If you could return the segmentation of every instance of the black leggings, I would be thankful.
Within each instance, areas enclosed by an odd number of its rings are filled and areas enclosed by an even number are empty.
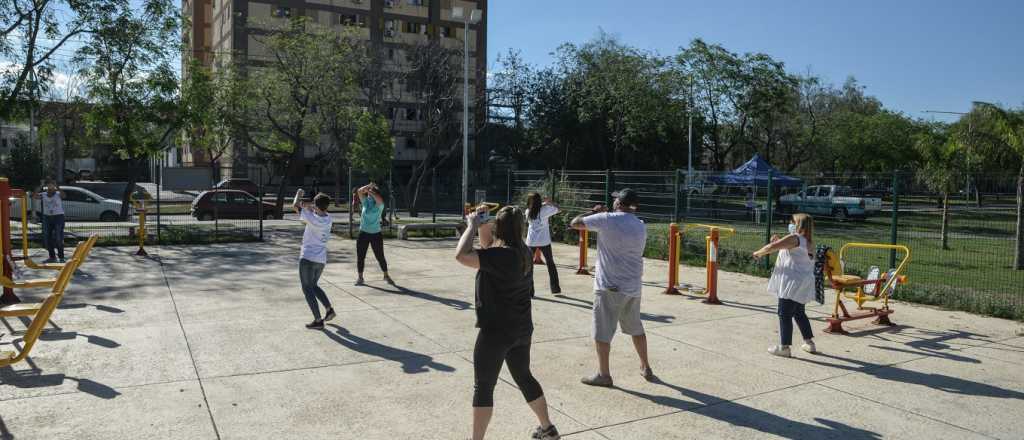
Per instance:
[[[559,293],[560,289],[559,280],[556,267],[553,258],[552,248],[550,244],[549,245],[532,248],[534,252],[538,249],[540,249],[548,270],[550,286],[552,293]]]
[[[388,272],[386,259],[385,259],[383,247],[383,237],[381,233],[377,233],[373,234],[364,232],[360,232],[357,241],[357,270],[359,274],[363,273],[365,265],[365,260],[368,246],[372,247],[373,253],[379,264],[382,271],[386,273]]]
[[[787,346],[792,345],[793,321],[795,320],[804,339],[808,340],[813,338],[810,322],[805,312],[805,305],[792,300],[779,298],[778,303],[778,314],[780,321],[780,329],[781,345]]]
[[[529,370],[530,360],[531,334],[517,338],[497,333],[492,333],[481,330],[478,334],[473,355],[474,371],[475,380],[473,402],[473,407],[493,407],[493,393],[504,361],[509,371],[527,402],[531,402],[543,396],[543,389]]]

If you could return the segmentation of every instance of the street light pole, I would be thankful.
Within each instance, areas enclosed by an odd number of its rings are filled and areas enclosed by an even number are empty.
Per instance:
[[[464,23],[464,32],[463,36],[464,44],[464,50],[463,54],[464,62],[463,92],[463,137],[462,160],[462,200],[464,208],[469,203],[468,184],[468,175],[469,163],[468,159],[469,151],[468,145],[469,139],[469,85],[468,81],[469,77],[469,25],[477,23],[482,17],[482,11],[475,9],[468,11],[462,7],[453,7],[451,13],[453,19],[462,19]]]
[[[464,44],[464,68],[463,89],[464,93],[463,100],[463,136],[462,167],[462,185],[463,207],[469,202],[468,193],[468,155],[469,151],[468,146],[469,139],[468,128],[468,107],[469,94],[468,87],[469,65],[469,33],[468,35],[470,17],[466,15],[464,21],[464,32],[463,36]]]

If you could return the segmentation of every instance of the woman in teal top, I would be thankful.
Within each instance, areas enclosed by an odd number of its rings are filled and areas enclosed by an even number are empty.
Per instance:
[[[376,184],[371,183],[358,189],[356,195],[361,204],[360,230],[357,242],[357,265],[358,275],[355,285],[364,285],[363,273],[365,265],[365,260],[368,247],[372,248],[375,257],[379,264],[386,282],[393,285],[394,281],[389,276],[383,248],[383,237],[381,231],[381,217],[384,210],[384,201]]]

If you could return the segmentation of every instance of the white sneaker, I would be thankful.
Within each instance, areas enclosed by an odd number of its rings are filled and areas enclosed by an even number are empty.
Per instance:
[[[812,354],[816,353],[816,347],[813,341],[811,340],[806,340],[804,344],[801,347],[802,350],[808,353]]]
[[[792,356],[789,346],[784,346],[778,345],[772,347],[768,349],[768,353],[776,356],[788,358]]]

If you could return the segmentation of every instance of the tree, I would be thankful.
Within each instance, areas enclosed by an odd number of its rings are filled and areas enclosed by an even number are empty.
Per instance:
[[[391,171],[391,167],[394,154],[394,140],[390,133],[390,128],[386,119],[378,115],[363,111],[358,117],[355,137],[349,146],[347,158],[352,166],[366,173],[373,178],[381,178]]]
[[[338,68],[351,69],[346,63],[350,58],[345,45],[337,42],[342,36],[335,32],[310,22],[306,17],[294,17],[284,26],[270,28],[255,40],[265,48],[268,55],[245,66],[247,78],[246,87],[253,94],[240,105],[240,120],[244,127],[241,131],[247,143],[263,154],[282,176],[278,184],[276,205],[279,212],[283,208],[285,177],[298,174],[298,166],[305,153],[307,145],[319,144],[326,119],[319,110],[332,111],[331,103],[341,94],[347,96],[353,95],[354,80],[350,75],[340,72]],[[329,88],[323,84],[334,82]]]
[[[178,43],[180,36],[178,12],[170,0],[150,0],[137,9],[125,9],[114,15],[100,18],[100,27],[74,57],[84,82],[87,96],[92,105],[86,116],[86,129],[90,139],[110,145],[121,158],[129,161],[132,170],[122,197],[121,218],[127,218],[133,188],[146,168],[146,160],[161,150],[178,128],[179,116],[178,78],[174,66],[178,59]]]
[[[962,175],[963,148],[951,134],[947,126],[936,124],[932,124],[917,136],[915,147],[922,159],[917,174],[917,178],[930,189],[941,194],[942,202],[941,246],[943,250],[949,250],[948,241],[949,207],[949,193],[956,191]]]
[[[1012,151],[1018,156],[1019,163],[1016,186],[1016,214],[1015,237],[1014,270],[1024,270],[1024,109],[1015,111],[1007,110],[995,105],[986,103],[977,103],[971,113],[977,113],[991,120],[993,124],[991,133],[1001,140]]]
[[[16,138],[11,149],[9,158],[0,165],[0,173],[10,178],[10,184],[14,187],[30,188],[38,185],[45,176],[44,163],[39,147],[30,143],[26,136],[22,135]]]
[[[418,107],[416,111],[423,121],[423,128],[418,137],[419,144],[427,150],[425,156],[414,166],[404,189],[405,197],[412,217],[418,216],[417,204],[423,182],[433,169],[443,165],[451,158],[460,156],[462,98],[461,93],[462,51],[443,47],[436,39],[426,43],[416,45],[407,49],[409,68],[405,79],[407,92]]]
[[[243,108],[248,93],[245,89],[246,85],[236,69],[230,64],[221,67],[215,72],[195,60],[190,60],[181,88],[180,124],[183,131],[184,138],[193,153],[205,155],[213,176],[221,158],[230,151],[240,139],[243,126],[238,119],[238,109]]]
[[[0,0],[0,59],[14,60],[16,64],[0,69],[0,119],[8,118],[18,103],[28,101],[30,105],[34,105],[41,92],[46,90],[53,77],[54,59],[60,56],[68,42],[97,31],[110,23],[105,18],[118,15],[130,6],[127,0],[93,0],[87,1],[63,0]]]

